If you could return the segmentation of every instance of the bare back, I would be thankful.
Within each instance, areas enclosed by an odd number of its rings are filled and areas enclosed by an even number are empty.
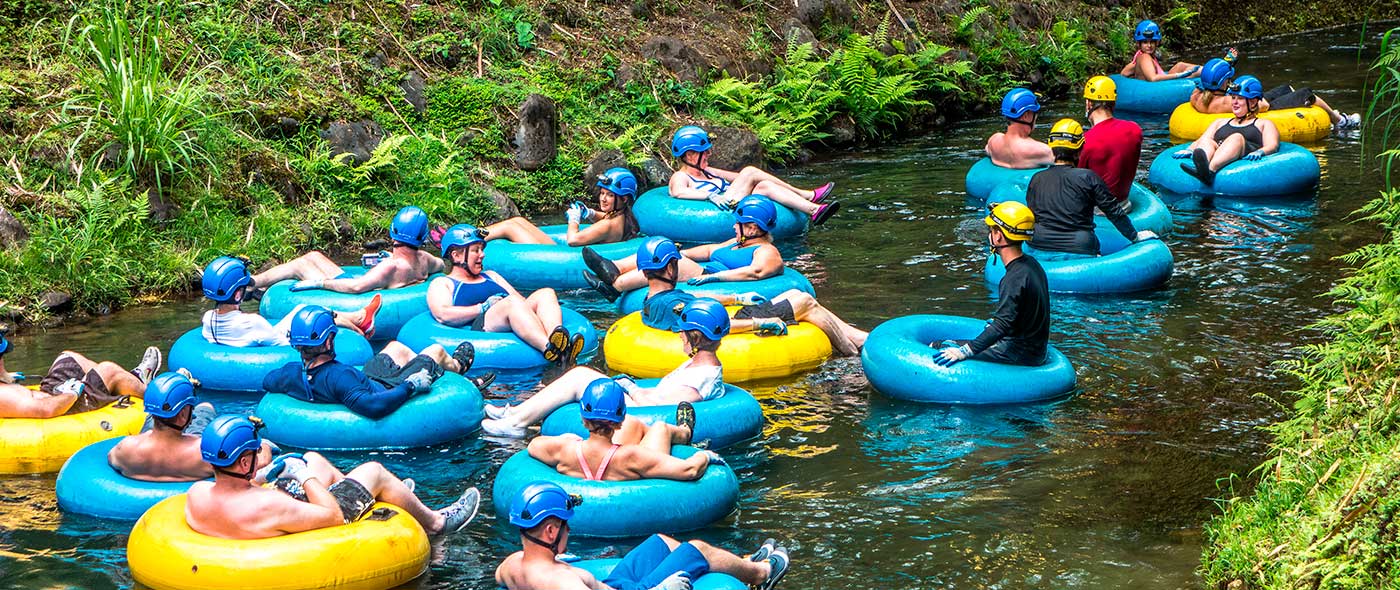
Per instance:
[[[1004,168],[1017,169],[1030,169],[1043,167],[1053,163],[1053,154],[1048,145],[1029,137],[1015,135],[1008,133],[997,133],[989,138],[985,148],[986,153],[993,163]]]
[[[508,556],[496,570],[496,581],[510,590],[601,590],[607,588],[590,573],[586,571],[555,560],[543,560],[526,562],[524,553],[519,551]]]
[[[276,489],[254,486],[245,482],[197,482],[189,489],[186,510],[186,522],[197,532],[210,536],[229,539],[252,539],[267,538],[324,527],[338,519],[339,514],[328,514],[327,508],[298,500]]]
[[[388,264],[390,269],[383,279],[384,288],[399,288],[421,283],[434,273],[444,271],[444,266],[441,259],[423,250],[415,250],[407,257],[402,257],[395,255],[375,266],[374,270],[378,270]]]
[[[194,481],[214,476],[213,468],[203,461],[199,451],[200,437],[176,433],[172,436],[153,431],[126,437],[109,452],[108,462],[117,471],[126,477],[143,481],[164,482]]]

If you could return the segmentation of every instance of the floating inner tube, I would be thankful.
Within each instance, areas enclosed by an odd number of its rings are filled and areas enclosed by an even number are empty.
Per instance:
[[[782,273],[771,277],[754,281],[726,282],[714,282],[696,286],[684,283],[678,284],[675,288],[703,297],[732,296],[751,292],[755,292],[771,300],[787,290],[799,290],[815,296],[815,291],[810,281],[799,272],[789,267],[785,267]],[[642,288],[624,293],[617,301],[618,312],[624,315],[642,310],[648,289]]]
[[[1280,141],[1303,143],[1319,141],[1331,134],[1331,121],[1326,111],[1316,106],[1272,110],[1259,113],[1259,118],[1273,121],[1279,131]],[[1214,121],[1233,117],[1231,113],[1215,114],[1205,114],[1198,111],[1190,103],[1184,103],[1173,109],[1169,122],[1170,135],[1175,139],[1193,141],[1201,136]]]
[[[430,312],[425,312],[407,322],[399,341],[413,350],[421,350],[432,344],[438,344],[451,353],[460,342],[469,341],[474,345],[475,355],[472,370],[524,370],[537,369],[549,365],[542,353],[527,344],[512,332],[487,332],[464,327],[447,326],[435,320]],[[596,329],[584,316],[569,308],[562,308],[563,325],[572,334],[583,334],[585,341],[584,351],[579,356],[580,363],[586,361],[597,352],[598,341]]]
[[[97,410],[42,419],[24,418],[0,418],[0,475],[51,473],[59,471],[67,460],[81,449],[99,441],[138,433],[145,422],[146,416],[141,399],[125,398]]]
[[[1320,180],[1320,165],[1318,159],[1310,150],[1293,143],[1281,143],[1278,152],[1253,161],[1240,159],[1227,165],[1217,172],[1211,185],[1207,186],[1194,176],[1181,168],[1182,163],[1194,166],[1191,159],[1175,159],[1173,152],[1188,148],[1189,143],[1171,147],[1155,158],[1150,167],[1148,180],[1165,192],[1181,195],[1199,194],[1241,198],[1260,198],[1303,194],[1315,191]]]
[[[968,171],[965,180],[966,192],[973,198],[986,202],[994,189],[1000,185],[1007,183],[1019,184],[1023,187],[1029,184],[1030,177],[1047,168],[1043,167],[1027,169],[1015,169],[1005,168],[994,164],[990,158],[984,157],[976,162]]]
[[[1135,182],[1131,186],[1128,198],[1131,208],[1128,216],[1137,230],[1151,230],[1161,236],[1167,236],[1174,228],[1174,221],[1171,211],[1161,199],[1148,188]],[[1115,251],[1127,246],[1129,242],[1115,229],[1111,221],[1101,215],[1095,215],[1095,222],[1102,249],[1106,251]],[[1006,183],[994,188],[988,203],[998,203],[1012,201],[1026,203],[1026,184]]]
[[[780,336],[767,336],[754,333],[732,333],[724,337],[717,352],[724,371],[726,381],[734,383],[785,377],[817,368],[832,354],[832,346],[826,335],[815,324],[800,322],[788,327],[788,334]],[[662,377],[688,359],[678,333],[652,328],[645,325],[639,311],[618,320],[609,328],[603,344],[604,354],[610,369],[638,377]],[[730,308],[731,316],[737,308]]]
[[[553,225],[539,228],[558,243],[551,245],[519,244],[504,240],[495,240],[488,242],[485,251],[484,266],[498,273],[516,288],[527,291],[546,287],[564,290],[584,289],[588,287],[582,274],[587,268],[582,259],[582,247],[567,246],[567,225]],[[591,245],[590,247],[608,259],[618,259],[633,255],[646,239],[638,237],[627,241]]]
[[[261,390],[262,380],[266,374],[289,363],[302,362],[299,354],[292,346],[237,347],[211,343],[202,336],[201,328],[194,328],[180,337],[171,347],[168,359],[171,370],[185,368],[200,381],[203,388],[222,391],[241,392],[256,392]],[[335,336],[336,359],[350,365],[362,365],[374,354],[370,344],[362,335],[342,328]]]
[[[1088,256],[1041,251],[1026,245],[1025,253],[1035,257],[1045,271],[1051,292],[1074,294],[1100,294],[1129,293],[1154,289],[1163,285],[1170,279],[1173,271],[1173,257],[1167,245],[1160,240],[1154,239],[1128,244],[1116,230],[1099,227],[1095,233],[1100,237],[1102,256]],[[987,260],[984,270],[985,281],[994,288],[1005,274],[1005,268],[999,256],[992,254]],[[1120,248],[1116,251],[1102,245],[1110,235],[1116,235]]]
[[[721,449],[755,437],[761,433],[764,423],[763,411],[759,403],[749,392],[735,386],[725,384],[725,394],[715,399],[693,403],[696,413],[696,426],[692,439],[697,442],[707,441],[709,449]],[[575,402],[555,410],[541,424],[541,433],[547,435],[572,433],[585,438],[588,434],[582,422],[580,406]],[[649,424],[660,422],[675,424],[676,405],[627,407],[627,413]],[[636,381],[641,387],[655,387],[660,379],[645,379]]]
[[[284,394],[269,393],[262,398],[254,413],[266,422],[266,438],[280,444],[305,449],[324,450],[396,449],[428,446],[462,438],[479,429],[484,413],[484,399],[475,385],[460,375],[448,372],[436,381],[429,392],[416,396],[384,418],[373,420],[355,413],[342,405],[307,402]]]
[[[57,477],[56,494],[60,508],[66,512],[81,514],[105,519],[134,521],[158,502],[186,492],[193,482],[151,482],[125,477],[110,466],[107,459],[108,454],[124,437],[97,442],[81,449],[66,462]]]
[[[693,581],[692,590],[748,590],[748,585],[729,575],[715,572],[710,572]],[[586,570],[600,581],[604,580],[621,561],[621,557],[620,558],[596,559],[571,562],[570,565]]]
[[[676,241],[688,244],[701,244],[718,243],[735,237],[735,218],[732,210],[722,209],[706,200],[689,200],[670,197],[668,186],[661,186],[645,192],[632,207],[642,233],[651,236],[664,236]],[[777,213],[777,224],[771,234],[775,240],[797,237],[806,231],[810,217],[775,202]]]
[[[289,288],[296,282],[289,280],[280,282],[269,287],[260,302],[260,313],[271,322],[276,322],[290,313],[299,304],[319,305],[333,311],[346,312],[357,311],[364,308],[377,293],[382,297],[381,307],[376,316],[374,339],[380,341],[395,339],[404,323],[414,316],[427,310],[427,291],[429,282],[438,275],[434,275],[427,278],[424,282],[396,289],[382,289],[359,294],[342,293],[321,289],[292,292]],[[361,266],[345,266],[341,278],[349,278],[363,275],[367,269]]]
[[[1115,110],[1154,114],[1168,114],[1179,105],[1188,102],[1196,86],[1196,79],[1174,79],[1152,82],[1115,74],[1109,77],[1115,82],[1117,93]]]

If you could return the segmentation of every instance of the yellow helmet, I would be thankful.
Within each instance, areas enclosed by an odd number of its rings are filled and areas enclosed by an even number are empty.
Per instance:
[[[1084,87],[1083,98],[1093,101],[1105,102],[1116,101],[1116,83],[1109,77],[1100,75],[1090,78]]]
[[[1034,231],[1034,215],[1027,205],[1014,201],[1010,201],[989,206],[989,213],[984,221],[990,227],[1000,228],[1008,240],[1018,241],[1025,241],[1032,238]]]
[[[1065,118],[1055,123],[1050,132],[1048,146],[1052,148],[1058,148],[1081,149],[1084,143],[1084,131],[1082,125],[1074,119]]]

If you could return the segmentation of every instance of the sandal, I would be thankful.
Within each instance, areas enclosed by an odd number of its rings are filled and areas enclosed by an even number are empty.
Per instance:
[[[566,355],[570,336],[567,330],[562,326],[558,326],[548,335],[548,342],[546,347],[542,352],[544,359],[551,363],[557,363]]]
[[[474,356],[475,352],[474,347],[470,341],[462,341],[456,348],[450,356],[459,363],[461,369],[459,373],[464,374],[469,370],[474,362]]]
[[[687,401],[683,401],[678,404],[675,420],[675,425],[679,427],[686,428],[689,432],[685,442],[680,444],[688,444],[693,440],[694,436],[696,420],[696,413],[692,404]]]

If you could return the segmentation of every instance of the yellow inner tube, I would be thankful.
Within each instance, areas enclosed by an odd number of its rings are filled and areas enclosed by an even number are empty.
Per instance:
[[[731,334],[723,338],[717,353],[722,364],[726,382],[733,383],[783,377],[815,369],[831,356],[833,349],[826,335],[815,325],[805,322],[788,326],[789,333],[784,336],[762,336],[751,333]],[[635,312],[616,321],[607,332],[603,345],[604,354],[608,365],[613,370],[644,378],[662,377],[687,360],[680,336],[676,333],[648,327],[642,321],[641,312]],[[729,307],[731,314],[738,308]]]
[[[1258,114],[1260,118],[1272,121],[1279,130],[1280,141],[1298,143],[1315,142],[1328,136],[1331,131],[1330,117],[1322,108],[1315,106],[1272,110]],[[1215,120],[1231,118],[1232,114],[1205,114],[1198,111],[1189,103],[1183,103],[1174,109],[1169,121],[1170,134],[1175,138],[1193,141],[1201,136]]]
[[[186,495],[182,494],[161,501],[146,512],[132,528],[127,547],[127,559],[135,581],[157,590],[218,589],[240,589],[276,590],[300,588],[331,588],[345,590],[381,590],[395,587],[416,578],[426,570],[429,557],[429,541],[422,527],[402,508],[378,502],[367,516],[350,524],[259,540],[228,540],[204,535],[192,530],[185,521]]]
[[[116,437],[137,434],[145,421],[144,406],[140,399],[133,398],[119,401],[96,410],[44,419],[26,418],[0,418],[0,475],[50,473],[59,471],[68,458],[84,447],[100,441]]]

